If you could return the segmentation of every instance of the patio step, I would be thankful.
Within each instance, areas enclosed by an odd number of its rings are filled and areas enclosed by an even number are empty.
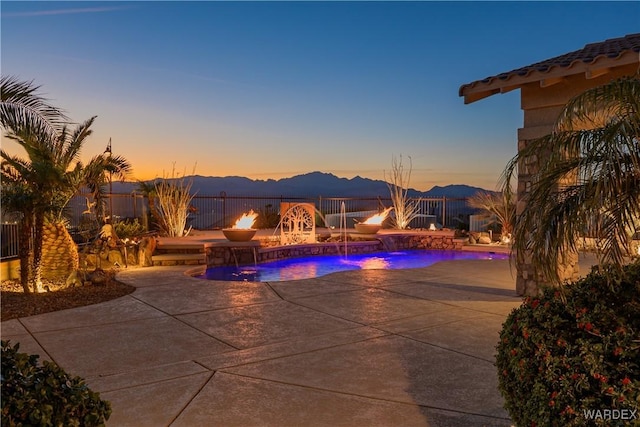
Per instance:
[[[204,244],[200,242],[192,243],[163,243],[159,242],[156,248],[156,251],[161,252],[173,252],[177,251],[184,252],[204,252]]]
[[[196,265],[205,264],[206,261],[204,253],[166,253],[162,254],[152,255],[153,266],[157,266],[186,265]]]
[[[157,246],[152,259],[154,267],[155,266],[188,265],[194,265],[205,264],[206,260],[203,243],[181,243],[177,244],[169,243],[167,244],[160,244]]]

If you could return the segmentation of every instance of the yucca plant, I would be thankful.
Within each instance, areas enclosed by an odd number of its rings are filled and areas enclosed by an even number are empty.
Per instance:
[[[388,178],[385,172],[385,177],[394,209],[394,224],[396,229],[406,229],[414,218],[419,214],[420,203],[421,199],[410,199],[408,196],[409,185],[412,171],[412,160],[409,156],[409,169],[405,171],[402,156],[399,159],[394,156],[392,158],[392,168]]]
[[[163,176],[163,179],[154,183],[155,191],[158,202],[156,205],[159,223],[158,225],[164,234],[170,237],[183,237],[189,235],[190,229],[186,230],[186,225],[189,212],[189,207],[194,195],[191,194],[191,188],[193,183],[192,179],[188,179],[184,176],[177,176],[174,167],[170,176]]]

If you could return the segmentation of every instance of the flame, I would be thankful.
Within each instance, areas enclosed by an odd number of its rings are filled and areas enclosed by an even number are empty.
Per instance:
[[[249,213],[244,213],[235,223],[232,228],[235,229],[250,229],[252,228],[257,217],[259,213],[255,213],[252,209]]]
[[[364,221],[363,224],[370,224],[381,225],[382,223],[387,217],[389,213],[393,208],[394,207],[389,207],[382,212],[378,214],[372,216]]]

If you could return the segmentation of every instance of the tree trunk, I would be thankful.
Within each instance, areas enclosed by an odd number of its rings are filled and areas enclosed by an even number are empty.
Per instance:
[[[44,213],[40,212],[36,212],[35,217],[35,228],[33,246],[33,271],[34,291],[39,293],[42,289],[42,249],[43,241],[44,219]]]
[[[49,279],[68,278],[71,273],[79,268],[79,258],[77,246],[70,235],[63,221],[53,222],[47,221],[44,226],[42,256],[42,277]]]
[[[30,294],[31,290],[29,286],[30,256],[30,245],[32,229],[32,215],[25,214],[20,224],[19,235],[19,248],[18,248],[20,264],[20,281],[24,291],[26,294]]]
[[[152,223],[155,227],[159,226],[161,217],[155,203],[155,196],[151,196],[147,197],[150,213],[151,213]],[[148,229],[150,228],[149,226]]]
[[[147,231],[154,229],[158,229],[160,222],[160,215],[156,206],[155,201],[155,197],[150,196],[145,193],[143,196],[149,208],[149,211],[143,210],[145,214],[144,221],[144,225]]]

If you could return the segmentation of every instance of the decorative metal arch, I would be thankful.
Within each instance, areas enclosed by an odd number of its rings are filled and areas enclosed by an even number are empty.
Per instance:
[[[315,220],[315,205],[308,203],[297,203],[297,204],[281,202],[281,244],[285,245],[307,243],[316,243]]]

